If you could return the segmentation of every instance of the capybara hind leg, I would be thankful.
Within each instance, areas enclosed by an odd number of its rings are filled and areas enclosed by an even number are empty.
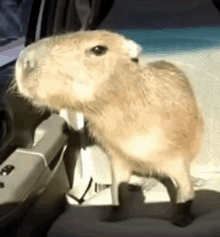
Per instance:
[[[176,195],[175,195],[170,198],[176,198],[174,199],[176,200],[172,201],[173,205],[173,211],[171,220],[173,224],[182,227],[184,227],[190,224],[193,220],[194,219],[191,213],[191,207],[194,197],[194,193],[193,184],[190,176],[188,164],[187,165],[183,158],[177,161],[179,162],[173,161],[173,166],[170,166],[170,170],[166,170],[167,175],[171,178],[175,186],[176,190]]]

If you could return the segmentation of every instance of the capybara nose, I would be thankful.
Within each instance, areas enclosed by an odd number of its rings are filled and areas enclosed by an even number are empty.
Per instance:
[[[17,62],[17,66],[24,76],[26,73],[26,76],[33,71],[37,69],[39,62],[47,55],[49,48],[48,44],[46,43],[50,42],[50,39],[45,38],[34,43],[25,48],[19,55]]]
[[[27,48],[24,49],[20,54],[17,61],[17,65],[24,75],[25,74],[29,73],[36,69],[37,65],[37,58],[35,50],[27,47]]]

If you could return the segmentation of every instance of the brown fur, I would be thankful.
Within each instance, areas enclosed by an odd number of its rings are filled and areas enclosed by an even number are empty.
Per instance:
[[[159,61],[148,64],[134,62],[130,58],[139,56],[138,45],[115,33],[98,30],[99,31],[70,33],[41,40],[31,45],[21,54],[17,62],[15,76],[17,85],[21,94],[27,97],[37,105],[59,110],[63,108],[83,112],[88,120],[91,134],[101,143],[108,153],[111,159],[113,183],[112,192],[114,204],[118,204],[118,187],[121,182],[128,182],[133,171],[144,174],[156,172],[161,175],[171,177],[177,189],[177,203],[184,203],[193,199],[194,193],[189,171],[191,161],[196,158],[199,154],[203,130],[203,122],[202,117],[198,109],[192,89],[186,76],[179,68],[172,64],[164,61]],[[90,49],[97,45],[104,45],[108,47],[108,51],[103,56],[97,56],[91,53]],[[131,51],[126,45],[134,47]]]

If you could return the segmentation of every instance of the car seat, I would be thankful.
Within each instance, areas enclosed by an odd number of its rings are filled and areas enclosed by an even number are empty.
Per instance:
[[[111,200],[110,191],[111,179],[109,162],[106,155],[87,135],[86,125],[81,114],[77,114],[66,111],[51,115],[35,129],[32,143],[23,145],[28,148],[18,148],[1,163],[0,170],[7,175],[0,176],[3,188],[0,189],[1,212],[0,227],[8,236],[127,236],[219,236],[220,207],[219,196],[220,187],[219,180],[219,160],[218,155],[219,149],[218,120],[218,85],[219,73],[218,30],[220,19],[220,15],[213,2],[204,0],[187,1],[188,4],[180,0],[173,4],[168,0],[164,6],[164,1],[133,1],[125,2],[115,1],[112,9],[113,0],[108,6],[101,1],[33,1],[30,21],[27,32],[26,45],[33,42],[39,38],[70,30],[105,28],[106,29],[116,29],[142,44],[147,55],[144,60],[149,61],[160,59],[165,59],[176,63],[185,71],[193,85],[199,103],[205,116],[206,127],[204,144],[200,160],[195,166],[194,174],[195,178],[196,199],[193,207],[193,211],[197,218],[191,225],[184,229],[172,226],[169,221],[170,211],[169,198],[164,187],[154,179],[141,180],[134,176],[131,182],[141,184],[144,197],[139,190],[132,192],[131,197],[131,219],[120,223],[107,223],[99,221],[111,210]]]

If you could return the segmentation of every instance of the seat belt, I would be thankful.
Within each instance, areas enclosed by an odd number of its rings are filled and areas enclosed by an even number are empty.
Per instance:
[[[77,0],[73,1],[70,1],[68,9],[67,14],[65,14],[65,8],[63,11],[56,15],[54,25],[54,33],[60,33],[60,28],[62,32],[65,28],[65,31],[69,31],[86,30],[92,30],[96,29],[100,25],[102,21],[107,15],[113,5],[114,0],[112,0],[107,3],[102,0]],[[84,149],[89,141],[88,136],[88,132],[86,131],[84,118],[83,118],[82,114],[75,113],[68,111],[61,111],[61,116],[63,115],[69,123],[70,126],[79,130],[79,138],[81,146],[77,149],[73,143],[72,145],[71,135],[69,138],[67,147],[66,151],[64,155],[64,161],[66,165],[67,172],[71,186],[72,188],[76,162],[77,152],[79,158],[80,154],[82,156],[80,165],[81,167],[81,175],[84,185],[88,183],[88,187],[84,193],[82,199],[86,194],[88,190],[91,185],[92,179],[91,174],[92,176],[91,165],[90,150]],[[64,19],[64,15],[68,15],[67,16],[65,26],[63,26]],[[63,29],[59,26],[62,25]],[[73,158],[75,155],[75,159]],[[80,202],[82,201],[80,198]]]

